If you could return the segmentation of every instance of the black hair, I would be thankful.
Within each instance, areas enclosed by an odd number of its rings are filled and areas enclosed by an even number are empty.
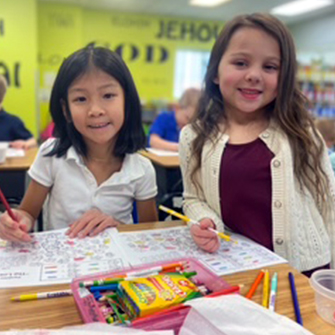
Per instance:
[[[108,74],[117,80],[121,86],[124,92],[125,106],[125,111],[124,122],[118,134],[113,153],[116,157],[123,157],[128,153],[133,153],[145,147],[145,136],[142,124],[142,114],[140,100],[132,77],[128,68],[120,56],[109,49],[101,47],[95,47],[91,44],[75,52],[63,61],[58,73],[51,93],[50,106],[50,113],[55,124],[54,135],[57,137],[56,142],[52,149],[46,156],[52,156],[61,157],[66,154],[69,147],[73,146],[78,153],[87,157],[87,147],[82,136],[76,129],[71,121],[71,114],[69,109],[68,96],[68,89],[75,80],[86,73],[92,68],[96,68]],[[66,117],[63,112],[64,105]]]

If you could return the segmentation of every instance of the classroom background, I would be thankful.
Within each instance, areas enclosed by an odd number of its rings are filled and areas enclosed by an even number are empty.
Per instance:
[[[185,88],[192,87],[201,87],[210,51],[216,37],[226,21],[238,14],[257,12],[272,12],[274,7],[292,2],[288,0],[229,0],[217,7],[204,7],[191,5],[188,0],[125,0],[121,1],[109,0],[61,0],[57,1],[43,0],[1,0],[0,5],[0,74],[5,75],[9,83],[9,88],[4,105],[8,111],[19,116],[37,139],[50,122],[48,107],[51,88],[57,71],[63,59],[77,49],[91,43],[111,48],[121,55],[131,70],[143,104],[143,123],[146,131],[159,111],[171,108]],[[299,78],[302,90],[312,102],[310,109],[318,116],[335,118],[335,4],[329,0],[330,5],[300,14],[290,10],[286,15],[278,15],[288,26],[294,37],[297,46],[299,65]],[[317,6],[328,1],[310,1]],[[300,9],[306,10],[307,6],[299,5]],[[209,6],[211,1],[204,1]]]

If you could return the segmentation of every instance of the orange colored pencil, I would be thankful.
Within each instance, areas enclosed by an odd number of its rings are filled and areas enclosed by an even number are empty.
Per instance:
[[[261,270],[261,271],[256,278],[254,282],[246,296],[246,298],[251,299],[258,286],[263,278],[265,273],[264,274],[264,270]]]

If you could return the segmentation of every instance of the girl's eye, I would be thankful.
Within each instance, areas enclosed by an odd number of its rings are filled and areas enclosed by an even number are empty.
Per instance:
[[[272,71],[276,71],[280,68],[276,65],[266,65],[263,67],[267,70]]]
[[[247,66],[247,62],[245,61],[239,60],[241,61],[236,61],[234,64],[238,67],[242,67]]]
[[[84,97],[76,97],[74,100],[74,102],[85,102],[86,100],[86,98]]]
[[[113,98],[115,95],[116,94],[110,93],[106,93],[105,95],[104,93],[104,98],[109,99]]]

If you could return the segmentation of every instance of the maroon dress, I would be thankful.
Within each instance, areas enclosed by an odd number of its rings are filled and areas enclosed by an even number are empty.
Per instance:
[[[225,225],[235,232],[245,236],[273,251],[272,232],[272,211],[271,207],[272,197],[271,174],[270,164],[274,154],[270,151],[262,140],[258,138],[255,141],[244,144],[227,144],[222,157],[220,175],[220,198],[222,218]],[[309,277],[315,270],[331,268],[329,264],[310,270],[301,273]]]

